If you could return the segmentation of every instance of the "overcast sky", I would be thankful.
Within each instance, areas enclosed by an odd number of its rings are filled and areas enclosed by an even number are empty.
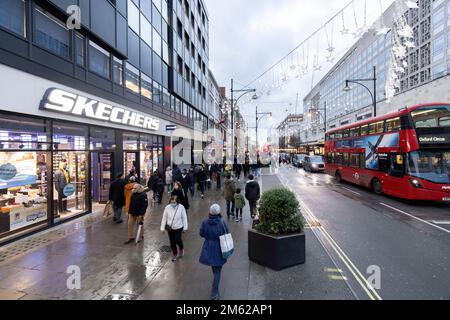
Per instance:
[[[346,5],[349,0],[205,0],[210,18],[210,67],[220,86],[226,86],[229,94],[231,77],[235,79],[235,87],[239,89],[250,82],[294,48]],[[241,106],[242,111],[251,127],[255,125],[255,108],[256,104],[264,112],[274,112],[274,119],[263,124],[267,128],[278,125],[288,113],[294,113],[297,93],[299,93],[298,113],[302,112],[302,100],[312,87],[333,65],[324,63],[322,71],[314,74],[314,82],[311,74],[300,80],[291,81],[286,87],[271,95],[262,97],[252,104]],[[338,20],[335,29],[335,40],[336,52],[343,53],[356,41],[353,36],[339,37],[342,23]],[[367,21],[374,22],[381,12],[379,0],[367,0],[368,9]],[[355,6],[360,24],[363,20],[364,14],[363,6],[365,0],[355,0]],[[349,10],[345,19],[349,29],[354,25],[353,11]],[[384,9],[394,0],[380,0]]]

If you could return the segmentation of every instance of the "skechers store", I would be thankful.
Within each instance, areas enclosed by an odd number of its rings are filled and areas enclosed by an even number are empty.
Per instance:
[[[80,216],[101,208],[108,201],[110,184],[118,172],[136,173],[142,184],[146,184],[151,173],[156,169],[163,170],[165,161],[170,161],[170,154],[164,152],[170,142],[165,129],[169,122],[114,103],[17,70],[8,68],[8,80],[0,79],[0,244],[10,241],[18,237]]]

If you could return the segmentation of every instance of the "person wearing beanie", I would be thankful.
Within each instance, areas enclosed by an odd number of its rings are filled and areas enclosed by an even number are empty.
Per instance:
[[[202,264],[212,268],[213,276],[213,280],[211,298],[213,300],[220,300],[222,299],[220,295],[219,290],[222,268],[226,264],[227,260],[223,258],[220,243],[220,236],[230,233],[228,227],[221,217],[221,207],[217,204],[211,205],[209,218],[203,221],[200,230],[200,236],[205,239],[199,261]]]

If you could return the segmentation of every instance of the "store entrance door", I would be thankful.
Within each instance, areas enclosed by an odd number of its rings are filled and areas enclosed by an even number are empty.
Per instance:
[[[113,164],[114,154],[110,152],[94,152],[91,154],[92,166],[92,196],[93,202],[104,204],[109,200],[109,191],[111,183],[114,179],[113,174]]]
[[[137,177],[137,181],[140,181],[140,177],[139,174],[140,170],[139,161],[139,152],[125,152],[124,155],[124,173],[126,178],[128,178],[132,175],[136,176]]]

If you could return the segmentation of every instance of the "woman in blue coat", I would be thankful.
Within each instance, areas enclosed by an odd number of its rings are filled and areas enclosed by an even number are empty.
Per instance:
[[[221,217],[221,209],[219,205],[215,204],[210,209],[210,213],[209,218],[203,221],[200,232],[200,236],[205,239],[199,262],[204,265],[212,267],[214,278],[213,282],[211,300],[221,300],[219,289],[222,267],[228,261],[222,257],[222,253],[220,245],[220,241],[219,237],[230,232],[229,231],[228,227]]]

